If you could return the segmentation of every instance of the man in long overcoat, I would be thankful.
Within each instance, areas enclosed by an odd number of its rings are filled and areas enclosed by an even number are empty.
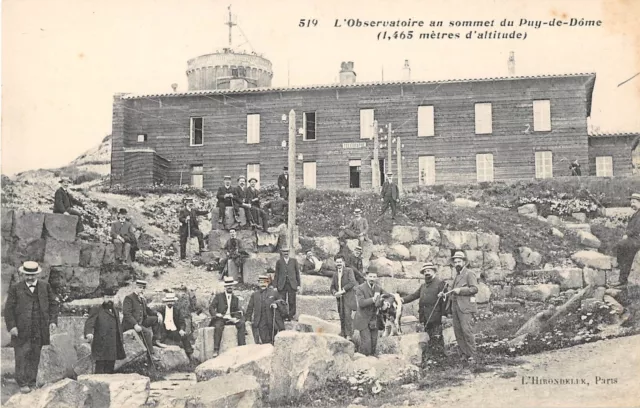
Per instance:
[[[180,227],[179,231],[180,237],[180,259],[186,259],[186,244],[188,239],[195,237],[198,239],[199,248],[200,252],[204,252],[205,248],[203,233],[200,231],[197,216],[204,216],[209,214],[209,212],[205,210],[198,210],[193,207],[193,199],[189,198],[185,198],[183,201],[185,206],[180,210],[178,218],[180,223]]]
[[[289,253],[289,248],[286,247],[281,249],[281,258],[276,262],[275,271],[275,280],[277,289],[280,294],[287,302],[289,306],[289,314],[287,318],[290,321],[294,319],[296,314],[296,296],[297,292],[300,287],[301,278],[300,277],[300,268],[296,259],[290,258]]]
[[[114,372],[115,361],[125,359],[126,356],[123,344],[123,339],[120,321],[120,314],[114,306],[113,298],[113,294],[110,293],[104,297],[102,305],[91,308],[88,319],[85,321],[84,332],[85,337],[91,344],[92,358],[95,362],[94,374],[110,374]]]
[[[625,235],[624,235],[622,240],[618,243],[616,248],[617,252],[617,261],[620,269],[619,286],[626,285],[630,274],[634,258],[640,249],[640,193],[633,193],[630,199],[630,205],[635,211],[628,223]]]
[[[353,336],[353,325],[352,312],[357,309],[356,299],[354,289],[357,284],[354,274],[354,272],[351,268],[345,267],[344,257],[336,254],[335,259],[337,270],[334,274],[330,287],[330,292],[336,297],[341,326],[341,336],[350,341]]]
[[[76,226],[76,232],[79,233],[84,230],[81,218],[81,212],[73,207],[79,203],[68,191],[68,188],[71,183],[70,179],[66,177],[62,177],[59,182],[60,186],[56,191],[54,195],[54,204],[53,213],[58,214],[73,215],[78,216],[78,222]]]
[[[473,314],[477,312],[477,307],[475,299],[475,295],[478,291],[478,285],[477,278],[474,273],[466,268],[467,264],[467,257],[463,251],[456,251],[452,257],[454,268],[456,275],[454,279],[452,293],[449,301],[453,323],[454,332],[457,343],[463,355],[467,357],[470,362],[473,362],[476,351],[475,338],[474,332],[472,326]]]
[[[37,262],[27,261],[18,269],[24,279],[12,285],[8,290],[4,312],[6,327],[10,334],[15,353],[15,365],[16,381],[20,387],[20,392],[29,393],[35,386],[42,345],[50,345],[50,331],[55,330],[58,316],[58,299],[51,287],[46,281],[37,279],[38,275],[42,270]]]
[[[224,283],[225,291],[215,295],[210,305],[209,310],[212,319],[209,325],[214,327],[214,357],[218,357],[224,329],[226,325],[235,325],[237,332],[237,346],[246,345],[245,319],[239,305],[239,298],[233,294],[233,287],[238,283],[231,277],[224,277]]]
[[[285,329],[284,320],[283,318],[288,315],[288,306],[284,300],[274,288],[269,287],[270,276],[264,275],[260,275],[258,279],[260,288],[251,295],[245,314],[246,320],[252,323],[252,331],[255,344],[273,344],[274,338],[277,333]]]
[[[166,346],[159,342],[160,331],[160,325],[163,322],[161,313],[156,313],[147,306],[147,302],[143,295],[147,285],[147,281],[137,280],[134,292],[125,297],[123,303],[123,332],[133,329],[140,335],[144,337],[145,344],[152,355],[154,353],[153,346],[162,347]]]
[[[387,173],[387,176],[382,188],[381,194],[383,203],[383,208],[380,216],[384,215],[390,205],[392,212],[392,219],[395,220],[397,208],[397,203],[399,199],[399,191],[398,186],[394,183],[392,178],[393,174],[391,173]]]
[[[357,310],[354,322],[354,329],[359,330],[360,336],[360,347],[359,352],[367,356],[375,355],[376,351],[378,335],[378,322],[377,317],[379,309],[382,304],[382,295],[387,293],[377,283],[378,275],[374,272],[368,272],[366,278],[366,282],[356,287],[355,291],[357,306]]]
[[[172,292],[165,295],[163,301],[164,305],[158,311],[162,317],[162,324],[160,324],[160,340],[164,345],[166,338],[181,344],[188,358],[192,359],[193,349],[190,339],[186,331],[186,321],[179,307],[175,307],[178,298]]]

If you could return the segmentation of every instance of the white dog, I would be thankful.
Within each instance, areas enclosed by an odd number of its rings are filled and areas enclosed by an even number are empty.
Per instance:
[[[388,294],[382,295],[382,304],[379,311],[379,316],[383,322],[380,326],[385,327],[381,337],[386,337],[391,335],[396,336],[402,333],[401,321],[403,305],[399,294],[395,293],[396,294]]]

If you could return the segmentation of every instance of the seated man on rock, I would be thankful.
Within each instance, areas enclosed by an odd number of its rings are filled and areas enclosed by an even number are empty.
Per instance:
[[[143,295],[147,285],[147,281],[137,280],[134,292],[124,298],[123,305],[123,332],[133,329],[141,336],[149,352],[153,355],[153,345],[162,348],[166,346],[159,342],[160,330],[160,326],[163,321],[161,313],[155,313],[147,306],[147,302]]]
[[[304,263],[302,267],[302,274],[315,275],[320,276],[333,277],[336,268],[330,268],[329,262],[324,262],[319,259],[315,255],[312,251],[307,251]]]
[[[245,314],[248,321],[252,322],[252,331],[255,344],[273,344],[275,336],[279,331],[285,330],[284,319],[289,313],[288,306],[285,301],[275,289],[269,286],[270,277],[267,275],[260,275],[258,279],[260,288],[252,294]]]
[[[362,211],[359,209],[355,209],[354,214],[355,218],[346,226],[342,226],[338,236],[341,241],[351,238],[352,239],[358,239],[361,246],[365,241],[369,241],[368,234],[369,228],[367,219],[362,217]]]
[[[80,233],[84,231],[81,216],[82,213],[76,208],[73,206],[77,206],[81,203],[74,198],[68,191],[71,181],[68,177],[63,177],[59,180],[60,186],[56,191],[54,197],[54,204],[53,213],[56,214],[73,215],[78,216],[78,222],[76,226],[76,233]]]
[[[164,305],[159,311],[163,318],[163,322],[160,326],[160,338],[163,343],[168,339],[181,344],[188,358],[192,359],[193,349],[190,340],[186,332],[186,321],[180,309],[176,307],[174,307],[178,299],[173,293],[167,293],[163,300]]]
[[[132,261],[131,257],[132,253],[132,248],[137,248],[137,240],[135,234],[135,230],[131,223],[127,219],[127,209],[120,209],[118,214],[117,221],[113,222],[111,228],[110,235],[115,248],[115,254],[116,262],[130,265]]]
[[[220,265],[222,269],[221,272],[221,277],[229,276],[229,263],[233,262],[240,276],[242,276],[242,269],[245,261],[249,255],[243,248],[242,243],[237,237],[236,230],[232,228],[230,231],[230,238],[225,244],[223,248],[225,252],[225,258],[222,259]],[[236,277],[232,276],[230,277],[234,278]]]
[[[237,346],[246,345],[245,336],[245,319],[239,304],[239,298],[233,294],[233,287],[238,283],[231,277],[224,277],[224,283],[225,291],[221,293],[217,293],[214,297],[210,306],[209,311],[212,319],[209,325],[214,327],[214,352],[213,357],[218,357],[223,333],[226,325],[235,325],[237,332]]]
[[[269,212],[270,218],[274,220],[276,225],[288,222],[288,201],[281,198],[280,194],[276,192],[273,200],[269,201],[263,208]]]
[[[615,286],[622,286],[628,284],[628,278],[630,274],[634,259],[640,249],[640,193],[633,193],[630,199],[630,206],[635,211],[628,223],[626,233],[621,241],[617,245],[617,260],[620,271],[619,283]]]

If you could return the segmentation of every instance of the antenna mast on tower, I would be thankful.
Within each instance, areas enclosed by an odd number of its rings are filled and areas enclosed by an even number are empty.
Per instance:
[[[234,23],[233,20],[231,10],[231,5],[229,5],[228,8],[228,12],[229,20],[224,24],[229,26],[229,31],[229,39],[228,37],[229,43],[228,50],[231,51],[232,47],[232,28],[238,24]]]

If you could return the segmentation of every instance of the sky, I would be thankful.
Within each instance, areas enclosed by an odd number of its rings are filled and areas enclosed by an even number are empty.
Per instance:
[[[404,61],[409,59],[412,80],[451,79],[506,76],[509,51],[515,52],[517,75],[596,72],[596,78],[591,123],[602,131],[640,131],[640,75],[621,86],[617,86],[640,71],[640,1],[630,0],[340,0],[224,0],[3,0],[2,5],[2,84],[1,171],[7,176],[24,170],[62,166],[96,145],[111,131],[112,102],[114,93],[171,92],[171,83],[178,83],[178,90],[187,90],[186,67],[188,59],[218,50],[228,45],[227,8],[230,3],[240,29],[234,31],[232,46],[259,53],[273,62],[273,86],[336,83],[341,61],[353,61],[358,82],[401,79]],[[453,20],[491,20],[514,19],[516,27],[502,29],[527,33],[527,40],[473,40],[423,39],[380,41],[375,38],[380,28],[334,28],[334,20],[352,19],[369,20],[404,20],[443,21],[445,25],[437,31],[466,33],[469,29],[445,27]],[[602,27],[517,27],[520,19],[548,21],[554,18],[602,20]],[[317,26],[299,28],[300,19],[316,19]],[[424,26],[413,31],[429,33],[434,29]]]

